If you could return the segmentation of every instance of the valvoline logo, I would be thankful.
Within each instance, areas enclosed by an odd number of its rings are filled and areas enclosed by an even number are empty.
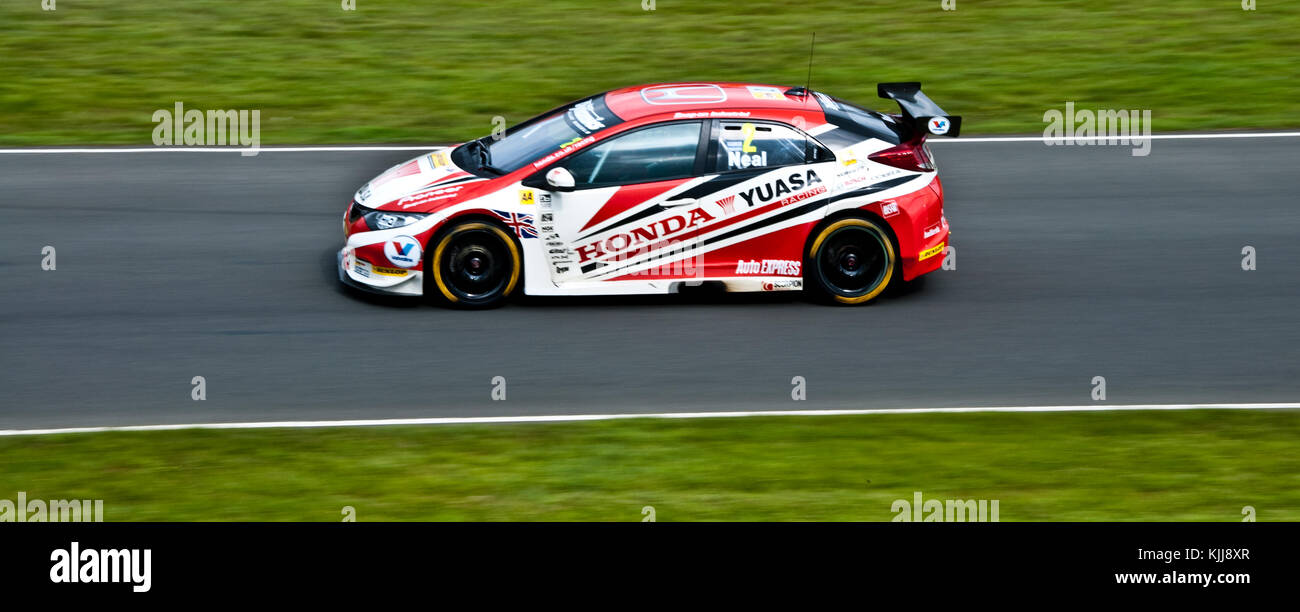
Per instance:
[[[384,252],[389,261],[400,268],[412,268],[418,266],[421,261],[421,246],[417,240],[409,236],[400,236],[384,242]]]
[[[944,135],[950,130],[950,123],[948,119],[941,117],[936,117],[929,120],[929,131],[936,135]]]

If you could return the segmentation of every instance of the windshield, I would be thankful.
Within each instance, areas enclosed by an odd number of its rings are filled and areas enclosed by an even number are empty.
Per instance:
[[[489,150],[492,165],[506,172],[514,171],[546,153],[562,146],[566,143],[583,137],[566,122],[564,114],[557,114],[537,122],[513,133],[508,132],[503,138],[497,141],[486,140]]]
[[[483,138],[478,141],[486,150],[486,155],[465,155],[470,166],[485,167],[505,173],[512,172],[550,153],[581,140],[594,133],[621,122],[605,105],[602,94],[534,118],[508,129],[500,139]],[[472,142],[461,149],[475,148],[479,147]]]

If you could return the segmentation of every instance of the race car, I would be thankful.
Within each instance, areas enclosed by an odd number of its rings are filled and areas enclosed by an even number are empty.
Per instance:
[[[472,308],[497,306],[512,295],[594,295],[670,293],[708,283],[730,291],[807,291],[835,304],[863,304],[878,298],[891,284],[939,269],[949,237],[942,188],[926,138],[930,135],[958,136],[962,118],[945,114],[914,82],[878,84],[878,95],[898,102],[901,114],[878,113],[808,88],[741,83],[675,83],[626,87],[574,101],[491,136],[432,151],[389,169],[357,190],[343,218],[345,244],[338,255],[339,277],[345,284],[376,293],[428,297],[447,305]]]

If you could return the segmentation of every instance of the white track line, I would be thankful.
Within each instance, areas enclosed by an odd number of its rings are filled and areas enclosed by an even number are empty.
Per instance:
[[[195,147],[174,146],[170,147],[127,147],[121,148],[105,147],[71,148],[10,148],[0,149],[0,154],[102,154],[125,153],[235,153],[254,150],[240,147]],[[304,146],[260,147],[255,150],[259,153],[290,152],[351,152],[374,151],[429,151],[446,145],[431,145],[424,146]],[[1300,137],[1300,132],[1263,132],[1255,133],[1158,134],[1147,136],[1132,136],[1130,140],[1224,139]],[[1013,136],[1009,137],[979,137],[948,139],[934,138],[927,142],[961,142],[978,143],[1001,142],[1044,142],[1048,140],[1040,136]],[[1112,140],[1108,137],[1081,138],[1050,138],[1053,143],[1078,142],[1090,142]]]
[[[774,416],[839,416],[897,414],[972,413],[1022,413],[1139,411],[1190,410],[1257,410],[1300,409],[1300,403],[1225,403],[1221,404],[1157,404],[995,407],[909,408],[841,410],[808,410],[595,414],[477,417],[453,417],[381,419],[180,424],[62,428],[17,430],[0,430],[0,436],[18,436],[125,431],[163,431],[197,429],[240,429],[362,427],[406,425],[434,425],[601,421],[646,418],[672,419],[728,418]]]

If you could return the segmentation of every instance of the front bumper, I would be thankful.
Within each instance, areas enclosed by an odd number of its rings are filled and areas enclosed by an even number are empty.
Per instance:
[[[422,270],[402,270],[403,274],[396,274],[396,269],[373,265],[355,256],[354,247],[344,246],[336,256],[339,279],[344,284],[365,291],[384,295],[407,296],[421,296],[423,293]]]

